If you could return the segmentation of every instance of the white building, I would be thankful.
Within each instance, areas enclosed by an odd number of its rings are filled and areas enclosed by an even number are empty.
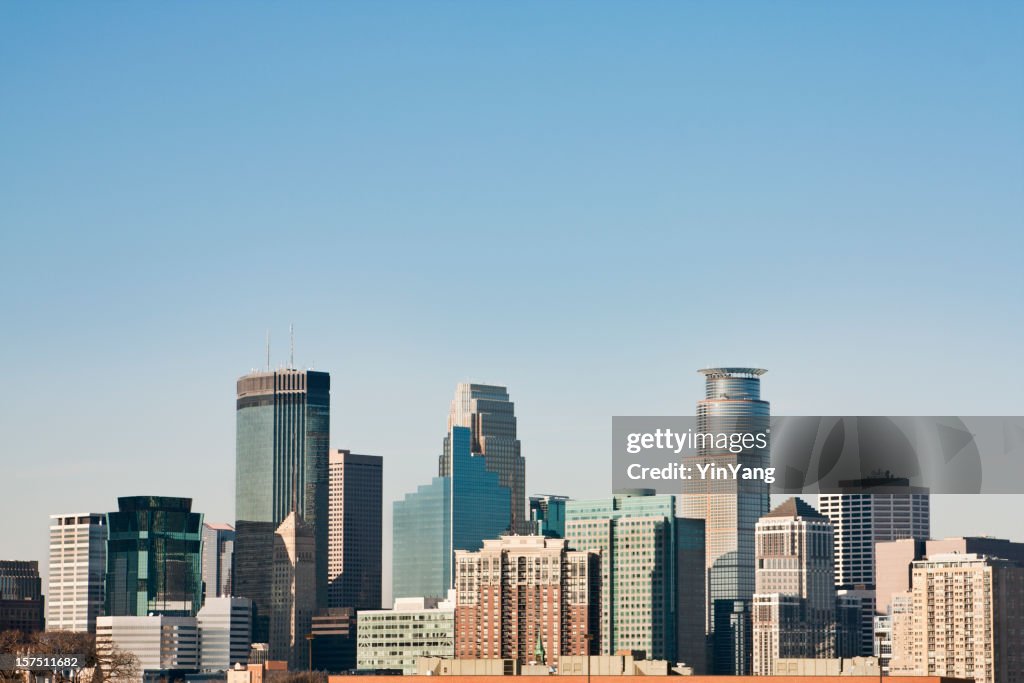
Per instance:
[[[49,576],[46,597],[46,629],[54,631],[96,632],[96,618],[102,611],[104,599],[104,580],[107,531],[105,514],[99,513],[66,513],[49,516],[52,521],[49,530]]]
[[[252,601],[246,598],[218,597],[207,599],[202,609],[198,612],[196,619],[199,631],[200,647],[200,668],[209,671],[227,670],[237,663],[246,664],[248,660],[251,642]]]
[[[102,616],[97,618],[97,651],[102,656],[110,653],[113,647],[133,654],[138,658],[140,678],[143,672],[173,669],[194,670],[199,668],[200,645],[196,617],[142,616],[124,616],[108,617]]]
[[[455,591],[449,591],[447,599],[443,601],[421,598],[396,598],[393,610],[362,610],[357,613],[357,669],[399,669],[405,674],[415,674],[417,670],[417,660],[421,657],[453,658],[455,650]]]

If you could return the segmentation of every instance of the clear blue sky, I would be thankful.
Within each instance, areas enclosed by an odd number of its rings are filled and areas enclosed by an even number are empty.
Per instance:
[[[385,455],[388,502],[434,474],[454,384],[465,379],[507,384],[517,405],[530,491],[602,496],[608,490],[610,415],[691,413],[702,389],[695,368],[716,363],[769,367],[763,388],[778,414],[1021,414],[1024,225],[1024,3],[577,2],[437,3],[4,3],[0,8],[0,352],[7,360],[0,400],[0,462],[4,486],[0,556],[45,560],[48,513],[113,509],[117,495],[156,493],[191,496],[212,521],[233,516],[234,379],[262,362],[265,330],[272,328],[274,363],[286,361],[287,326],[297,326],[297,361],[333,374],[332,445]],[[992,497],[964,505],[936,501],[935,533],[1015,534],[1008,497]]]

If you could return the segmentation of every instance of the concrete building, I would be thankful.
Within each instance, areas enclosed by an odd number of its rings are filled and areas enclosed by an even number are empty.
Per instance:
[[[773,667],[775,676],[803,676],[812,677],[835,676],[860,676],[878,678],[879,674],[878,660],[873,657],[856,657],[852,658],[816,659],[791,658],[778,660]]]
[[[926,489],[911,487],[906,479],[881,477],[845,482],[852,493],[819,494],[819,510],[832,521],[835,532],[834,550],[835,578],[840,594],[861,599],[861,645],[859,654],[867,656],[873,652],[873,618],[877,612],[875,547],[877,543],[909,538],[923,540],[930,536],[930,500]]]
[[[366,610],[357,612],[357,668],[365,670],[399,670],[406,674],[415,674],[417,670],[417,660],[422,657],[453,658],[455,653],[455,614],[456,604],[454,591],[449,591],[447,600],[416,598],[396,598],[393,610]]]
[[[232,525],[224,523],[211,523],[205,522],[202,531],[202,570],[204,599],[232,596],[233,555],[236,533]]]
[[[431,483],[393,503],[393,594],[397,597],[428,597],[441,599],[453,585],[453,554],[455,550],[479,550],[485,539],[498,538],[508,526],[509,515],[506,505],[508,494],[497,473],[489,470],[485,459],[471,452],[471,432],[469,428],[455,426],[445,443],[451,454],[450,462],[447,466],[448,475],[434,478]]]
[[[198,671],[200,659],[200,643],[196,617],[155,615],[151,616],[101,616],[97,618],[96,647],[100,657],[108,656],[114,647],[133,654],[138,660],[140,673],[177,670],[184,671]]]
[[[530,534],[556,538],[563,538],[565,534],[565,505],[571,499],[565,496],[546,494],[529,496],[529,506]]]
[[[1024,566],[1007,560],[974,554],[936,553],[913,563],[911,596],[912,604],[911,634],[906,633],[906,619],[893,619],[893,647],[890,675],[930,675],[972,679],[980,683],[1012,683],[1024,677],[1024,654],[1021,637],[1024,632]]]
[[[455,652],[457,658],[512,659],[522,664],[535,663],[556,666],[563,655],[585,655],[591,651],[585,635],[595,632],[599,615],[600,574],[598,553],[592,551],[570,550],[566,540],[533,536],[504,536],[496,540],[486,540],[480,551],[456,551],[456,635]]]
[[[356,668],[356,610],[350,607],[340,607],[322,610],[313,616],[311,625],[312,645],[312,670],[334,673],[342,673]]]
[[[269,569],[272,573],[270,616],[270,659],[287,661],[290,668],[298,670],[307,669],[309,664],[306,637],[311,631],[312,617],[316,610],[316,542],[314,529],[304,521],[298,513],[292,511],[276,529],[272,560]]]
[[[103,513],[64,513],[50,516],[49,539],[49,564],[46,609],[46,629],[53,631],[95,632],[96,618],[102,613],[104,598],[104,581],[107,533],[106,518]]]
[[[203,514],[191,511],[191,498],[152,496],[118,497],[119,511],[106,514],[107,538],[105,585],[105,616],[143,616],[155,614],[170,616],[195,616],[202,604],[202,586],[201,553]]]
[[[743,648],[749,627],[735,622],[750,613],[750,603],[755,589],[755,527],[758,520],[769,511],[769,485],[760,479],[704,479],[695,477],[684,482],[681,501],[682,517],[704,520],[705,537],[705,565],[707,576],[705,607],[705,630],[712,638],[712,672],[723,675],[749,673],[751,657]],[[760,377],[767,371],[758,368],[722,367],[700,370],[706,380],[705,397],[697,403],[697,431],[701,433],[765,433],[769,428],[770,404],[761,398]],[[685,458],[685,464],[691,467],[710,461],[720,466],[735,465],[766,468],[769,464],[769,449],[750,448],[734,454],[727,448],[702,447],[694,454]],[[717,624],[729,625],[726,631],[716,635]],[[746,601],[747,605],[737,605],[737,601]]]
[[[354,454],[347,450],[331,449],[329,457],[328,535],[328,595],[327,606],[332,608],[377,609],[381,607],[382,516],[382,489],[383,459],[379,456]]]
[[[500,485],[509,490],[508,522],[500,533],[531,534],[527,515],[525,493],[525,461],[521,454],[521,446],[517,436],[517,425],[514,408],[506,387],[494,385],[459,383],[450,407],[447,432],[439,462],[439,476],[450,476],[452,456],[451,430],[456,427],[468,428],[471,433],[470,449],[472,454],[483,458],[489,471],[498,474]]]
[[[756,591],[754,598],[752,633],[753,642],[752,669],[754,675],[773,675],[775,661],[786,658],[833,658],[836,653],[836,596],[832,566],[833,544],[833,529],[827,518],[801,499],[790,498],[762,518],[756,526],[755,548],[756,566]]]
[[[680,657],[679,634],[688,629],[680,622],[695,617],[680,610],[681,593],[703,590],[703,565],[695,575],[681,575],[680,555],[703,556],[702,524],[698,521],[678,519],[675,515],[675,496],[654,494],[646,489],[614,495],[610,499],[568,501],[566,508],[566,537],[572,549],[599,552],[601,567],[600,616],[596,631],[596,654],[612,655],[620,651],[643,652],[647,658],[674,661],[681,659],[692,665],[691,659],[699,657],[702,664],[703,641],[699,642],[693,652]],[[695,566],[683,560],[682,567]]]
[[[236,387],[235,553],[239,556],[235,568],[235,595],[254,600],[257,617],[256,638],[266,637],[267,619],[259,618],[270,613],[269,585],[260,574],[266,574],[265,557],[262,566],[258,559],[273,543],[274,532],[292,511],[297,511],[313,531],[316,547],[316,595],[318,608],[327,605],[328,504],[328,471],[330,408],[330,375],[325,372],[288,368],[253,372],[238,379]]]
[[[9,630],[18,630],[26,632],[38,631],[44,629],[44,600],[41,588],[42,584],[37,561],[0,560],[0,631]]]
[[[208,671],[224,671],[238,664],[246,664],[250,653],[252,602],[247,598],[226,597],[208,597],[196,618],[200,643],[200,669]]]

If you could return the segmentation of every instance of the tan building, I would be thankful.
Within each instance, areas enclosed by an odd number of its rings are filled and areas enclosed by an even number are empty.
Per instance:
[[[287,661],[291,669],[300,671],[309,667],[306,637],[311,631],[312,617],[316,610],[316,546],[313,528],[304,522],[300,515],[291,511],[275,531],[273,554],[270,567],[272,574],[270,629],[270,659]]]
[[[893,651],[889,669],[892,674],[937,675],[976,680],[980,683],[1018,683],[1024,676],[1024,659],[1021,646],[1024,632],[1024,566],[1009,561],[972,554],[931,554],[928,559],[914,562],[912,573],[912,615],[908,632],[906,616],[895,611],[893,617]],[[894,596],[894,607],[901,596]]]
[[[752,667],[754,675],[773,675],[776,661],[781,658],[833,658],[836,653],[836,592],[832,567],[833,547],[833,527],[827,518],[800,498],[790,498],[760,519],[755,528],[756,587],[752,617],[753,650]]]
[[[532,536],[504,536],[497,540],[485,540],[483,549],[473,552],[460,550],[455,552],[456,610],[456,658],[511,659],[523,664],[532,663],[556,665],[563,654],[586,654],[588,650],[587,634],[595,631],[599,592],[598,555],[592,552],[570,550],[566,540]]]

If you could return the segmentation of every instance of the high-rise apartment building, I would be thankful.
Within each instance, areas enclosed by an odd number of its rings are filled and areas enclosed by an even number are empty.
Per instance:
[[[396,598],[392,610],[362,610],[357,613],[357,665],[358,669],[399,671],[407,675],[417,673],[417,660],[421,657],[453,658],[455,651],[455,594],[450,590],[445,600],[418,597]]]
[[[713,656],[712,667],[715,674],[744,674],[750,671],[750,653],[742,650],[746,640],[741,636],[749,630],[741,625],[715,637],[716,623],[730,624],[750,613],[749,606],[736,605],[738,601],[751,601],[755,588],[755,527],[759,519],[769,511],[769,485],[760,479],[704,479],[695,477],[684,482],[681,504],[682,517],[705,520],[705,564],[708,579],[706,589],[706,631],[712,636]],[[766,371],[758,368],[723,367],[700,370],[705,377],[705,398],[697,403],[697,429],[699,433],[753,434],[766,433],[769,428],[770,404],[761,398],[760,378]],[[684,464],[694,468],[697,464],[712,463],[718,466],[737,465],[763,468],[769,465],[769,450],[755,447],[735,452],[709,444],[699,448],[695,454],[686,458]],[[721,617],[715,617],[716,608],[722,611]]]
[[[926,489],[911,487],[907,479],[885,478],[869,478],[848,482],[852,490],[858,492],[819,494],[819,507],[821,512],[830,519],[834,528],[835,580],[841,595],[860,597],[862,625],[860,654],[867,656],[873,652],[873,618],[877,612],[876,605],[875,547],[877,543],[907,538],[924,540],[930,535],[930,500]]]
[[[199,668],[207,671],[225,671],[238,664],[247,664],[251,642],[251,628],[252,602],[247,598],[226,597],[207,597],[196,618],[200,647],[200,655]]]
[[[907,629],[906,619],[893,618],[891,675],[923,675],[975,680],[979,683],[1011,683],[1024,677],[1024,653],[1021,637],[1024,632],[1024,567],[1012,561],[973,554],[939,553],[913,563],[911,596],[913,609],[909,634],[896,631]],[[903,594],[895,594],[894,601]]]
[[[563,538],[565,533],[565,510],[566,502],[570,499],[566,496],[543,494],[530,496],[529,501],[530,534],[539,535],[554,538]]]
[[[234,528],[230,524],[220,523],[204,523],[202,533],[202,571],[204,591],[204,600],[232,595],[233,554],[236,535]]]
[[[254,555],[245,545],[263,548],[272,543],[274,530],[295,509],[313,531],[316,544],[316,593],[318,606],[325,606],[327,598],[328,508],[328,463],[330,408],[330,378],[329,373],[289,368],[275,371],[254,372],[240,378],[237,383],[236,420],[236,474],[235,503],[236,531],[235,552],[248,559]],[[248,572],[265,572],[265,566],[236,561],[235,582],[239,589],[233,593],[254,599],[256,615],[268,613],[268,597],[262,579]],[[243,586],[261,591],[250,596],[240,591]]]
[[[0,560],[0,632],[7,630],[15,630],[30,632],[42,630],[44,626],[44,600],[42,592],[42,584],[37,561]]]
[[[49,570],[46,606],[46,629],[54,631],[95,632],[97,616],[102,613],[104,598],[104,580],[107,532],[105,515],[101,513],[65,513],[50,516],[49,541]]]
[[[202,605],[202,580],[201,557],[203,514],[191,510],[192,500],[188,498],[153,496],[118,497],[119,511],[107,513],[106,524],[108,532],[105,580],[105,616],[143,616],[147,615],[194,616]]]
[[[511,659],[523,664],[534,662],[556,667],[561,656],[591,654],[587,634],[595,632],[599,615],[600,572],[597,552],[570,550],[566,540],[532,536],[504,536],[499,539],[485,541],[480,551],[456,551],[456,633],[455,656],[461,659]]]
[[[514,410],[514,403],[510,401],[507,387],[481,384],[459,383],[456,388],[448,419],[448,435],[445,439],[442,454],[439,459],[439,476],[448,476],[451,471],[452,454],[450,436],[453,427],[464,427],[470,429],[471,437],[470,448],[474,455],[483,457],[489,471],[498,473],[500,484],[509,489],[509,520],[505,531],[524,534],[531,533],[526,510],[525,487],[525,461],[521,454],[521,444],[517,437],[517,425]]]
[[[801,499],[790,498],[763,517],[757,524],[755,537],[756,583],[752,615],[752,670],[754,675],[774,675],[774,663],[781,658],[800,658],[823,659],[836,657],[836,594],[832,567],[833,547],[833,529],[827,518]]]
[[[328,570],[328,607],[351,607],[355,609],[377,609],[381,607],[382,519],[382,482],[383,460],[380,456],[354,454],[346,450],[331,450],[329,457]]]
[[[470,449],[471,430],[464,427],[453,427],[447,441],[451,454],[448,475],[434,478],[432,482],[393,503],[393,594],[397,597],[443,598],[453,585],[453,554],[455,550],[479,550],[485,540],[498,537],[506,530],[508,523],[508,490],[500,482],[498,474],[489,470],[483,457],[473,455]]]
[[[274,548],[269,569],[272,575],[270,622],[270,659],[287,661],[290,669],[307,669],[309,664],[306,637],[311,631],[312,618],[317,609],[316,598],[316,542],[314,529],[305,522],[298,513],[292,512],[284,519],[275,532]]]
[[[693,631],[679,622],[702,614],[683,613],[680,608],[681,591],[703,591],[703,567],[693,576],[679,576],[680,554],[703,554],[702,530],[700,521],[677,519],[675,515],[675,496],[654,494],[648,490],[618,493],[609,499],[568,501],[566,505],[566,538],[573,549],[600,553],[601,572],[600,615],[596,630],[596,654],[611,655],[623,650],[643,651],[648,659],[676,661],[680,650],[678,636],[681,630]],[[693,652],[682,657],[690,664],[698,658]]]

